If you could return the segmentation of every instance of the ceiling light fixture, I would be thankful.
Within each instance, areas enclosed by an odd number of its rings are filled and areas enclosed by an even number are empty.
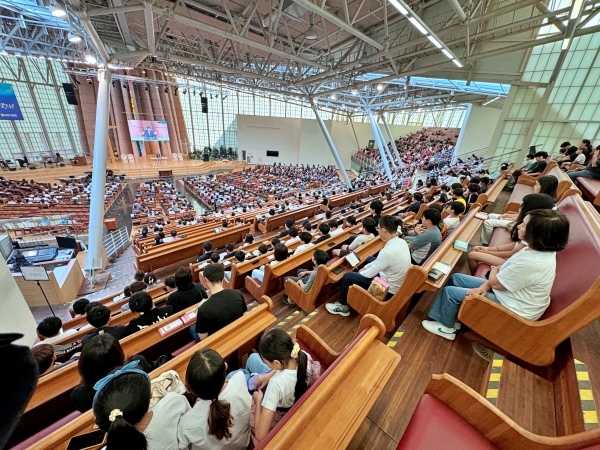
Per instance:
[[[52,5],[50,8],[50,12],[53,17],[62,18],[66,16],[67,14],[66,10],[62,7],[58,5]]]
[[[337,100],[335,99],[337,98],[335,93],[331,94],[330,98],[333,100]]]
[[[351,93],[353,94],[351,95],[358,95],[358,90],[356,89],[352,89]]]
[[[376,88],[379,92],[383,91],[384,87],[385,86],[381,83],[379,83]]]
[[[408,16],[408,10],[403,6],[396,0],[389,0],[392,5],[402,14],[406,16],[407,14]]]
[[[74,43],[80,43],[82,42],[82,38],[80,35],[72,33],[68,33],[68,38],[69,42]]]
[[[456,66],[460,68],[464,67],[461,61],[457,59],[452,59],[452,61]]]
[[[87,52],[84,57],[85,61],[89,64],[95,64],[97,63],[97,59],[96,56],[91,53]]]
[[[318,38],[316,32],[314,25],[314,13],[311,13],[309,17],[309,27],[305,33],[305,38],[308,40],[315,40]]]
[[[443,47],[441,43],[434,37],[430,35],[427,35],[428,40],[434,44],[438,49],[442,49]]]
[[[408,18],[408,20],[412,23],[414,27],[418,29],[422,34],[427,35],[430,33],[428,31],[415,16],[413,16]]]

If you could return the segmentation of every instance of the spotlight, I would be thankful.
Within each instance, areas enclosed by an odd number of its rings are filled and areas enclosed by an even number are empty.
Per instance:
[[[187,89],[184,88],[182,92],[183,95],[186,95],[187,93]]]
[[[196,95],[196,91],[194,89],[193,93],[194,97]]]
[[[337,98],[335,93],[331,94],[330,98],[333,100],[337,100],[335,99]]]
[[[169,93],[169,89],[168,86],[165,86],[164,91],[165,93]]]
[[[97,64],[97,59],[94,54],[87,52],[84,57],[85,61],[89,64]]]
[[[384,85],[380,83],[379,83],[376,88],[378,92],[379,91],[382,91],[384,89]]]
[[[178,96],[178,87],[175,87],[174,92],[174,96]]]
[[[122,82],[121,81],[120,85],[122,89],[126,89],[126,84]]]
[[[351,93],[353,94],[351,95],[358,95],[358,90],[356,89],[352,89]]]
[[[53,17],[62,18],[66,16],[67,14],[66,10],[62,7],[57,5],[54,5],[50,7],[50,12]]]
[[[89,76],[85,78],[88,84],[93,84],[93,82],[91,78],[91,76],[90,78]]]
[[[314,23],[314,14],[312,13],[310,14],[309,23],[309,27],[305,33],[305,36],[306,40],[316,40],[318,37],[315,30]]]
[[[78,43],[82,42],[82,38],[80,35],[72,33],[68,33],[68,38],[69,42],[74,43]]]
[[[145,86],[145,91],[149,91],[149,86],[147,83]]]
[[[113,80],[111,84],[112,84],[112,87],[115,87],[116,85],[115,81]]]

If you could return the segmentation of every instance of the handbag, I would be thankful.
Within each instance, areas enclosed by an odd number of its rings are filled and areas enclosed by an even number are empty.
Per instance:
[[[175,392],[179,394],[184,394],[186,391],[186,387],[180,378],[178,373],[172,369],[163,373],[158,377],[151,381],[151,393],[150,408],[154,407],[168,392]]]
[[[372,281],[368,289],[368,293],[372,295],[377,299],[381,301],[385,300],[387,296],[388,291],[389,287],[389,283],[388,283],[380,277],[375,277]]]

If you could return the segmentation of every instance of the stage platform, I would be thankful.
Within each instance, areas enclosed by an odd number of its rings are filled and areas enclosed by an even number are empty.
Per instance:
[[[107,169],[113,170],[116,175],[124,174],[129,179],[147,179],[159,177],[159,170],[173,170],[173,176],[197,175],[209,173],[215,171],[240,170],[249,164],[242,161],[213,161],[205,162],[201,160],[166,160],[168,164],[158,167],[153,165],[153,161],[148,158],[129,163],[121,162],[107,163]],[[33,179],[39,182],[58,182],[61,177],[80,176],[92,171],[92,158],[87,158],[88,166],[74,166],[67,164],[63,167],[29,169],[21,168],[15,171],[1,170],[0,175],[6,179],[24,179],[29,180]]]

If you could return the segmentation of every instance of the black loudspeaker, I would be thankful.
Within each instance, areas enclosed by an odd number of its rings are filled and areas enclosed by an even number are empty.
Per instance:
[[[201,96],[201,107],[202,113],[208,113],[208,98],[203,96],[202,98]]]
[[[204,153],[203,156],[203,160],[204,162],[208,162],[209,160],[209,155],[208,153]]]
[[[69,83],[63,83],[63,87],[65,94],[66,99],[68,104],[73,105],[78,105],[78,104],[73,85]]]

